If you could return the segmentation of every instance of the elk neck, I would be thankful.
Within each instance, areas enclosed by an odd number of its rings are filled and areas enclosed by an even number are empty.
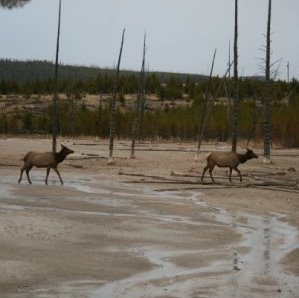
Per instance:
[[[244,154],[237,154],[238,156],[238,160],[239,158],[240,163],[244,163],[249,159],[246,153]]]
[[[60,152],[56,153],[55,154],[55,160],[58,162],[56,163],[61,163],[66,157],[68,153],[63,149],[61,149]]]

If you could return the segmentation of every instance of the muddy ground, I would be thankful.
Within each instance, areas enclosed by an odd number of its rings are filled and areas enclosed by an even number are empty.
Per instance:
[[[51,139],[1,138],[0,146],[0,297],[151,297],[299,297],[299,243],[298,239],[299,216],[299,150],[276,149],[272,151],[272,164],[263,164],[262,149],[254,149],[261,157],[239,166],[244,179],[241,184],[237,176],[233,176],[233,183],[228,182],[226,170],[217,168],[214,172],[216,183],[212,184],[207,174],[203,184],[199,182],[207,153],[212,150],[229,150],[229,144],[204,144],[198,160],[194,160],[196,144],[187,143],[139,144],[136,151],[136,159],[129,159],[129,142],[119,140],[115,144],[115,164],[107,166],[108,146],[107,140],[80,139],[76,140],[63,140],[64,144],[76,151],[58,167],[65,183],[62,187],[55,173],[51,171],[48,186],[44,185],[45,170],[33,168],[31,172],[32,185],[28,184],[25,174],[21,185],[17,183],[22,158],[27,151],[50,151]]]

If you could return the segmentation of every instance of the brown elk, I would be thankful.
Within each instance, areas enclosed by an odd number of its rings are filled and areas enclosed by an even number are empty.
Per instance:
[[[65,146],[61,145],[61,149],[58,153],[50,152],[38,153],[40,152],[33,152],[31,151],[26,154],[23,160],[24,160],[24,164],[22,168],[21,169],[20,177],[18,181],[19,184],[22,180],[22,176],[25,169],[27,177],[29,183],[32,184],[31,179],[30,181],[29,173],[33,166],[35,166],[39,168],[47,168],[47,173],[45,181],[45,184],[49,183],[48,182],[48,176],[51,168],[52,169],[57,173],[57,174],[60,180],[61,184],[63,184],[63,181],[57,168],[59,163],[63,162],[67,155],[68,155],[75,152]]]
[[[206,171],[209,169],[210,176],[213,182],[214,182],[213,175],[212,177],[212,172],[215,166],[222,167],[229,167],[230,172],[229,175],[229,180],[231,183],[231,179],[232,171],[233,169],[238,172],[240,178],[240,182],[242,181],[242,177],[241,173],[238,168],[239,163],[244,163],[248,160],[252,159],[253,158],[258,158],[258,156],[251,150],[247,149],[247,152],[244,154],[240,154],[233,152],[212,152],[208,154],[207,159],[207,164],[203,171],[201,179],[202,182]]]

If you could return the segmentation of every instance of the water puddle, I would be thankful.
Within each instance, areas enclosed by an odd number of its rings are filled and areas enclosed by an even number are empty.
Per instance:
[[[279,264],[280,260],[291,250],[299,247],[297,229],[282,221],[282,216],[275,214],[271,214],[264,216],[253,215],[245,213],[234,213],[212,207],[211,212],[207,212],[205,215],[215,220],[216,224],[225,224],[238,231],[242,236],[242,242],[223,249],[231,251],[231,259],[227,259],[211,261],[208,266],[192,269],[178,266],[169,260],[180,255],[212,253],[213,249],[191,251],[170,251],[156,247],[132,250],[136,253],[145,257],[153,264],[153,270],[138,274],[125,279],[106,284],[94,291],[90,297],[181,297],[219,297],[223,298],[238,297],[298,297],[299,289],[299,278],[286,273]],[[191,193],[187,199],[197,204],[209,207],[197,193]],[[183,197],[172,193],[167,193],[168,200],[172,197]],[[192,219],[183,218],[180,222],[191,223]],[[201,225],[197,221],[192,224]],[[166,220],[165,216],[159,220]]]
[[[118,216],[132,218],[146,218],[151,222],[160,223],[164,222],[195,226],[204,229],[206,225],[213,226],[221,225],[238,232],[242,237],[240,242],[231,244],[216,248],[212,247],[186,250],[187,249],[171,249],[160,246],[132,247],[126,252],[139,256],[147,258],[152,265],[152,269],[123,279],[111,282],[99,281],[74,281],[54,286],[50,289],[39,289],[32,292],[32,297],[52,297],[53,291],[57,297],[87,297],[91,298],[106,297],[130,297],[219,297],[223,298],[240,297],[277,297],[290,298],[299,297],[299,277],[287,274],[279,264],[281,260],[288,252],[299,247],[297,229],[287,224],[279,214],[258,215],[224,210],[206,204],[202,195],[195,192],[176,193],[172,192],[158,193],[146,188],[136,188],[132,190],[130,186],[116,184],[115,188],[108,184],[102,184],[93,179],[87,180],[74,179],[66,182],[66,187],[75,189],[83,193],[81,200],[89,200],[103,205],[124,206],[130,206],[130,212],[104,212],[56,209],[46,208],[51,210],[89,215],[108,216]],[[139,198],[159,202],[180,206],[186,202],[202,206],[205,211],[202,214],[208,222],[201,219],[173,214],[160,214],[156,210],[144,207],[139,201],[134,205],[134,199],[139,200]],[[218,257],[197,268],[191,268],[179,266],[174,263],[173,259],[180,256],[221,254],[224,250],[230,257],[225,258]],[[0,198],[12,197],[16,182],[10,177],[3,177],[0,182]],[[1,209],[14,208],[20,211],[22,207],[12,206],[8,204],[0,204]],[[88,193],[96,196],[88,197]]]

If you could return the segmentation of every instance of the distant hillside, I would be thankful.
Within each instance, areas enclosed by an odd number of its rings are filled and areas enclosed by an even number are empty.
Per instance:
[[[9,80],[21,83],[30,81],[52,79],[54,75],[54,63],[47,61],[40,61],[34,60],[22,61],[14,60],[0,59],[0,80]],[[74,78],[84,80],[95,79],[100,74],[114,75],[114,69],[103,68],[72,65],[65,65],[61,64],[59,68],[59,79]],[[155,72],[149,72],[151,73],[155,73],[161,81],[166,80],[171,77],[175,77],[185,81],[187,77],[198,80],[206,79],[206,76],[200,75],[181,73]],[[127,75],[134,74],[138,75],[139,72],[127,70],[121,70],[121,74]]]

